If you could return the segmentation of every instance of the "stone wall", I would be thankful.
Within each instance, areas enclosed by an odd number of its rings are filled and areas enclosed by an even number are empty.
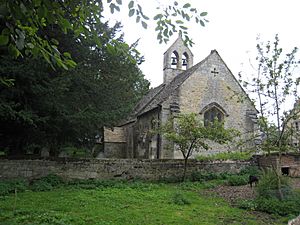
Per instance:
[[[280,169],[284,172],[285,169],[286,173],[291,177],[300,177],[300,154],[298,153],[289,153],[287,154],[283,154],[281,157],[281,161],[279,164],[279,158],[277,154],[273,154],[268,156],[264,156],[258,157],[258,164],[261,168],[276,167],[281,167]]]
[[[156,159],[154,160],[146,159],[69,159],[54,160],[56,161],[46,160],[0,160],[0,179],[23,178],[30,179],[34,179],[45,176],[49,174],[56,174],[66,179],[93,179],[125,179],[138,178],[148,180],[157,180],[167,178],[178,177],[182,175],[184,164],[184,160],[166,159]],[[219,173],[226,172],[236,173],[246,166],[253,165],[255,162],[247,161],[225,161],[203,162],[195,160],[190,160],[188,165],[187,174],[191,174],[192,171],[203,171]]]

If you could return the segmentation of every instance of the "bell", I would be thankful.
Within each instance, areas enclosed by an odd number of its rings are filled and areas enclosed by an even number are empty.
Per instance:
[[[177,58],[176,57],[172,57],[172,61],[171,65],[177,65]]]
[[[187,60],[186,59],[182,59],[182,64],[183,66],[187,66]]]

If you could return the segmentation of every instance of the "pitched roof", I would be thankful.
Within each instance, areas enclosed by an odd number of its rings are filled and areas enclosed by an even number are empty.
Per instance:
[[[170,96],[175,92],[177,88],[199,68],[211,55],[215,53],[221,58],[219,54],[216,50],[212,50],[210,54],[207,57],[197,64],[179,74],[169,83],[164,83],[154,88],[150,89],[148,93],[139,101],[132,112],[126,120],[121,123],[122,124],[133,122],[137,117],[158,107]],[[250,99],[244,90],[234,76],[233,76],[236,81],[249,99],[251,101]],[[231,73],[230,69],[227,67],[226,63],[222,60],[225,65]],[[255,110],[258,112],[256,109]]]
[[[171,82],[166,84],[162,84],[155,88],[149,90],[149,91],[140,101],[136,106],[131,114],[129,118],[131,120],[147,112],[156,108],[173,93],[174,93],[177,88],[192,74],[194,73],[194,71],[198,69],[203,63],[212,53],[200,62],[187,70],[177,75]]]

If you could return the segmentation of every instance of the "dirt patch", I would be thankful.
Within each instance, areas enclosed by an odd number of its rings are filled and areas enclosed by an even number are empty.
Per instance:
[[[257,196],[256,195],[254,188],[252,188],[248,185],[238,186],[227,186],[221,185],[209,190],[206,190],[211,193],[213,193],[223,198],[232,204],[233,204],[240,199],[248,200],[253,199]]]
[[[214,188],[204,191],[211,194],[216,194],[216,195],[221,197],[232,204],[236,203],[237,201],[241,199],[246,200],[250,200],[255,198],[256,196],[255,188],[251,188],[250,185],[236,186],[229,186],[221,185]],[[292,178],[291,183],[293,188],[296,189],[300,189],[300,178]]]

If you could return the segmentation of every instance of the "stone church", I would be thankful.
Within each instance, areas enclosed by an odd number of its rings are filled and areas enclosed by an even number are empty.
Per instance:
[[[143,158],[147,159],[174,158],[182,158],[181,153],[161,135],[150,132],[155,125],[155,120],[164,123],[172,115],[180,113],[189,113],[193,112],[198,114],[202,117],[204,121],[210,121],[217,117],[219,121],[224,121],[226,128],[234,128],[240,131],[244,140],[250,139],[257,128],[256,122],[258,113],[253,104],[241,86],[216,50],[212,50],[210,54],[200,62],[193,66],[193,55],[190,49],[184,45],[183,39],[179,36],[164,54],[163,74],[164,78],[163,83],[157,87],[150,89],[148,93],[143,97],[126,120],[117,127],[112,128],[104,128],[104,158]],[[210,143],[211,149],[207,152],[212,153],[231,150],[237,150],[236,145],[225,146],[214,143]],[[255,145],[253,141],[245,141],[247,150]]]

